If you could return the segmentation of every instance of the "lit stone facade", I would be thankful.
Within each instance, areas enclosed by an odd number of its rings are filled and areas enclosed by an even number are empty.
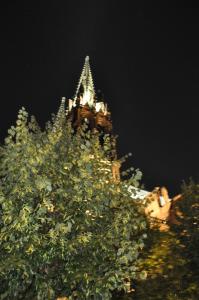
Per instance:
[[[117,159],[116,142],[115,138],[112,133],[112,127],[111,114],[106,103],[104,103],[103,99],[98,98],[95,91],[89,60],[87,55],[78,84],[76,92],[74,97],[68,101],[67,115],[74,129],[76,129],[86,121],[90,130],[94,132],[98,132],[102,134],[109,134],[112,142],[112,151],[105,164],[111,166],[114,182],[120,182],[120,163]],[[148,201],[145,211],[146,214],[151,216],[152,219],[157,220],[163,223],[169,219],[170,210],[172,201],[169,197],[167,189],[164,187],[155,188],[152,192],[136,189],[133,187],[129,187],[132,192],[132,197],[144,202]]]
[[[85,62],[80,78],[74,98],[69,100],[68,108],[67,113],[72,122],[74,128],[79,127],[85,119],[88,121],[89,126],[91,130],[97,130],[101,132],[107,133],[111,133],[112,129],[111,115],[108,109],[107,104],[102,101],[102,99],[98,99],[95,91],[89,62],[89,58],[87,55]]]
[[[107,159],[107,163],[110,163],[112,168],[113,178],[116,182],[120,180],[120,164],[117,159],[116,142],[114,135],[112,133],[112,127],[111,114],[106,103],[104,103],[103,99],[98,98],[95,91],[89,60],[89,58],[87,55],[83,68],[78,84],[76,92],[74,97],[68,101],[67,115],[74,129],[76,129],[80,126],[86,121],[90,130],[95,133],[95,132],[99,132],[103,137],[103,134],[109,134],[110,136],[112,147],[110,155]]]

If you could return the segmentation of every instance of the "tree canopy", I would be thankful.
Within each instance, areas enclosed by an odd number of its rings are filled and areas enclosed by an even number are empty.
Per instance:
[[[67,122],[62,105],[58,114],[53,121],[47,123],[45,130],[40,129],[34,117],[30,118],[23,107],[20,111],[15,125],[8,130],[8,136],[0,151],[0,299],[54,299],[59,296],[65,296],[71,299],[110,299],[112,290],[126,290],[126,282],[131,278],[144,277],[145,273],[140,273],[137,266],[139,254],[143,250],[146,227],[146,222],[141,204],[136,200],[132,198],[128,190],[129,185],[139,186],[140,171],[135,171],[131,178],[115,183],[112,177],[111,163],[107,156],[111,146],[109,136],[104,136],[103,146],[100,144],[98,134],[93,134],[83,126],[74,134],[71,124]]]
[[[182,187],[182,199],[183,200],[179,201],[178,208],[180,212],[178,218],[181,224],[176,228],[180,233],[180,238],[181,242],[184,246],[184,250],[183,254],[191,271],[188,275],[189,275],[189,281],[191,281],[193,286],[193,294],[197,289],[197,296],[199,292],[199,288],[198,284],[199,280],[199,251],[198,253],[199,245],[199,183],[195,182],[191,179],[189,183],[184,183]]]
[[[199,300],[199,254],[198,250],[199,246],[199,184],[192,180],[189,182],[182,185],[182,198],[175,201],[172,205],[176,213],[176,217],[178,222],[170,223],[170,231],[162,232],[155,230],[148,231],[148,237],[142,258],[143,258],[140,262],[143,267],[147,272],[147,278],[145,281],[139,280],[136,283],[136,289],[132,299],[139,300],[162,300],[160,299],[169,300]]]

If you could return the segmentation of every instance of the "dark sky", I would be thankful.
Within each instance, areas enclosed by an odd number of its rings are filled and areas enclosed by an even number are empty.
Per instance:
[[[191,176],[195,179],[199,178],[198,147],[199,85],[199,26],[198,9],[191,5],[191,1],[186,1],[186,5],[175,5],[175,0],[170,7],[166,1],[159,1],[159,7],[151,1],[113,1],[109,0],[89,1],[33,1],[5,1],[1,6],[0,29],[1,33],[0,64],[1,108],[0,113],[1,131],[1,143],[7,133],[7,129],[15,122],[18,110],[24,105],[31,114],[36,116],[40,124],[44,124],[57,109],[62,96],[73,97],[86,54],[90,56],[92,70],[96,89],[101,89],[112,113],[114,131],[119,135],[118,146],[120,156],[132,151],[133,155],[128,164],[140,169],[143,173],[143,182],[148,190],[159,185],[166,185],[172,195],[179,192],[182,180],[186,180]]]

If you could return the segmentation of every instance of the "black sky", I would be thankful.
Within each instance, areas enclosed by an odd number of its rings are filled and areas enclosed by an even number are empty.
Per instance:
[[[169,5],[167,1],[159,1],[159,7],[149,1],[111,1],[106,0],[86,1],[8,1],[1,5],[0,29],[1,33],[0,63],[1,87],[0,91],[1,99],[0,121],[1,127],[0,133],[2,142],[7,133],[7,129],[15,122],[18,110],[23,106],[43,124],[50,118],[52,112],[56,112],[61,97],[73,97],[83,64],[85,56],[89,54],[96,89],[101,89],[112,113],[114,130],[119,136],[118,142],[119,154],[123,155],[131,151],[133,155],[128,164],[140,168],[143,173],[143,181],[147,189],[160,185],[166,185],[172,194],[179,192],[182,180],[186,180],[191,176],[197,180],[199,176],[198,150],[199,80],[199,26],[198,9],[189,2]]]

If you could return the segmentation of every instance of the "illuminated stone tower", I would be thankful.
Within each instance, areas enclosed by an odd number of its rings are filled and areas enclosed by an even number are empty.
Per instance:
[[[117,160],[116,141],[114,136],[112,133],[112,127],[111,114],[108,108],[106,103],[104,103],[102,98],[98,96],[95,90],[91,70],[88,55],[85,59],[85,61],[78,84],[75,95],[74,95],[73,99],[69,99],[67,112],[68,118],[71,122],[74,129],[76,129],[80,126],[86,121],[87,121],[89,129],[93,132],[98,132],[101,137],[105,134],[109,134],[111,139],[112,146],[111,153],[109,158],[112,163],[113,177],[114,175],[115,180],[119,180],[119,171],[120,165]]]
[[[74,128],[80,126],[85,119],[88,121],[89,127],[91,130],[95,130],[106,133],[111,133],[112,129],[111,115],[107,108],[107,104],[102,101],[102,99],[98,99],[94,87],[91,70],[90,67],[89,58],[87,55],[85,62],[79,81],[76,92],[74,98],[69,100],[68,110],[68,114],[70,117]]]
[[[120,182],[120,161],[117,160],[116,141],[112,131],[112,127],[111,114],[106,104],[103,100],[102,96],[97,95],[95,90],[88,55],[85,59],[85,61],[77,87],[74,97],[68,100],[68,106],[65,112],[65,98],[62,98],[61,104],[57,116],[55,124],[55,129],[60,126],[60,119],[62,119],[62,115],[66,113],[67,117],[75,131],[76,131],[86,120],[90,131],[94,133],[99,133],[99,138],[102,138],[100,141],[103,143],[103,135],[107,133],[110,137],[111,143],[111,151],[107,156],[107,158],[101,161],[104,171],[108,165],[109,170],[112,170],[113,180],[116,182]],[[148,199],[150,200],[145,209],[145,213],[159,222],[164,222],[169,218],[171,203],[166,187],[157,187],[151,192],[139,189],[133,186],[129,186],[129,190],[132,194],[132,198],[136,198],[145,203]],[[163,203],[159,200],[164,200],[164,205]]]
[[[120,181],[120,163],[117,159],[116,142],[112,129],[111,113],[108,109],[107,104],[103,101],[102,97],[98,96],[95,90],[88,55],[85,59],[85,61],[74,97],[68,101],[67,117],[75,130],[79,127],[86,121],[91,132],[99,134],[99,138],[106,134],[110,136],[112,147],[110,155],[102,163],[111,166],[112,169],[113,179],[116,183]],[[150,199],[149,203],[146,207],[145,212],[153,218],[159,220],[160,222],[168,220],[171,203],[171,199],[169,198],[167,189],[158,187],[151,192],[143,190],[130,186],[129,188],[132,193],[132,198],[137,198],[143,201]],[[60,108],[60,115],[64,110],[65,97],[62,101]],[[163,205],[159,202],[163,197],[165,204]],[[164,193],[161,191],[164,189]],[[103,144],[103,137],[102,142]]]

